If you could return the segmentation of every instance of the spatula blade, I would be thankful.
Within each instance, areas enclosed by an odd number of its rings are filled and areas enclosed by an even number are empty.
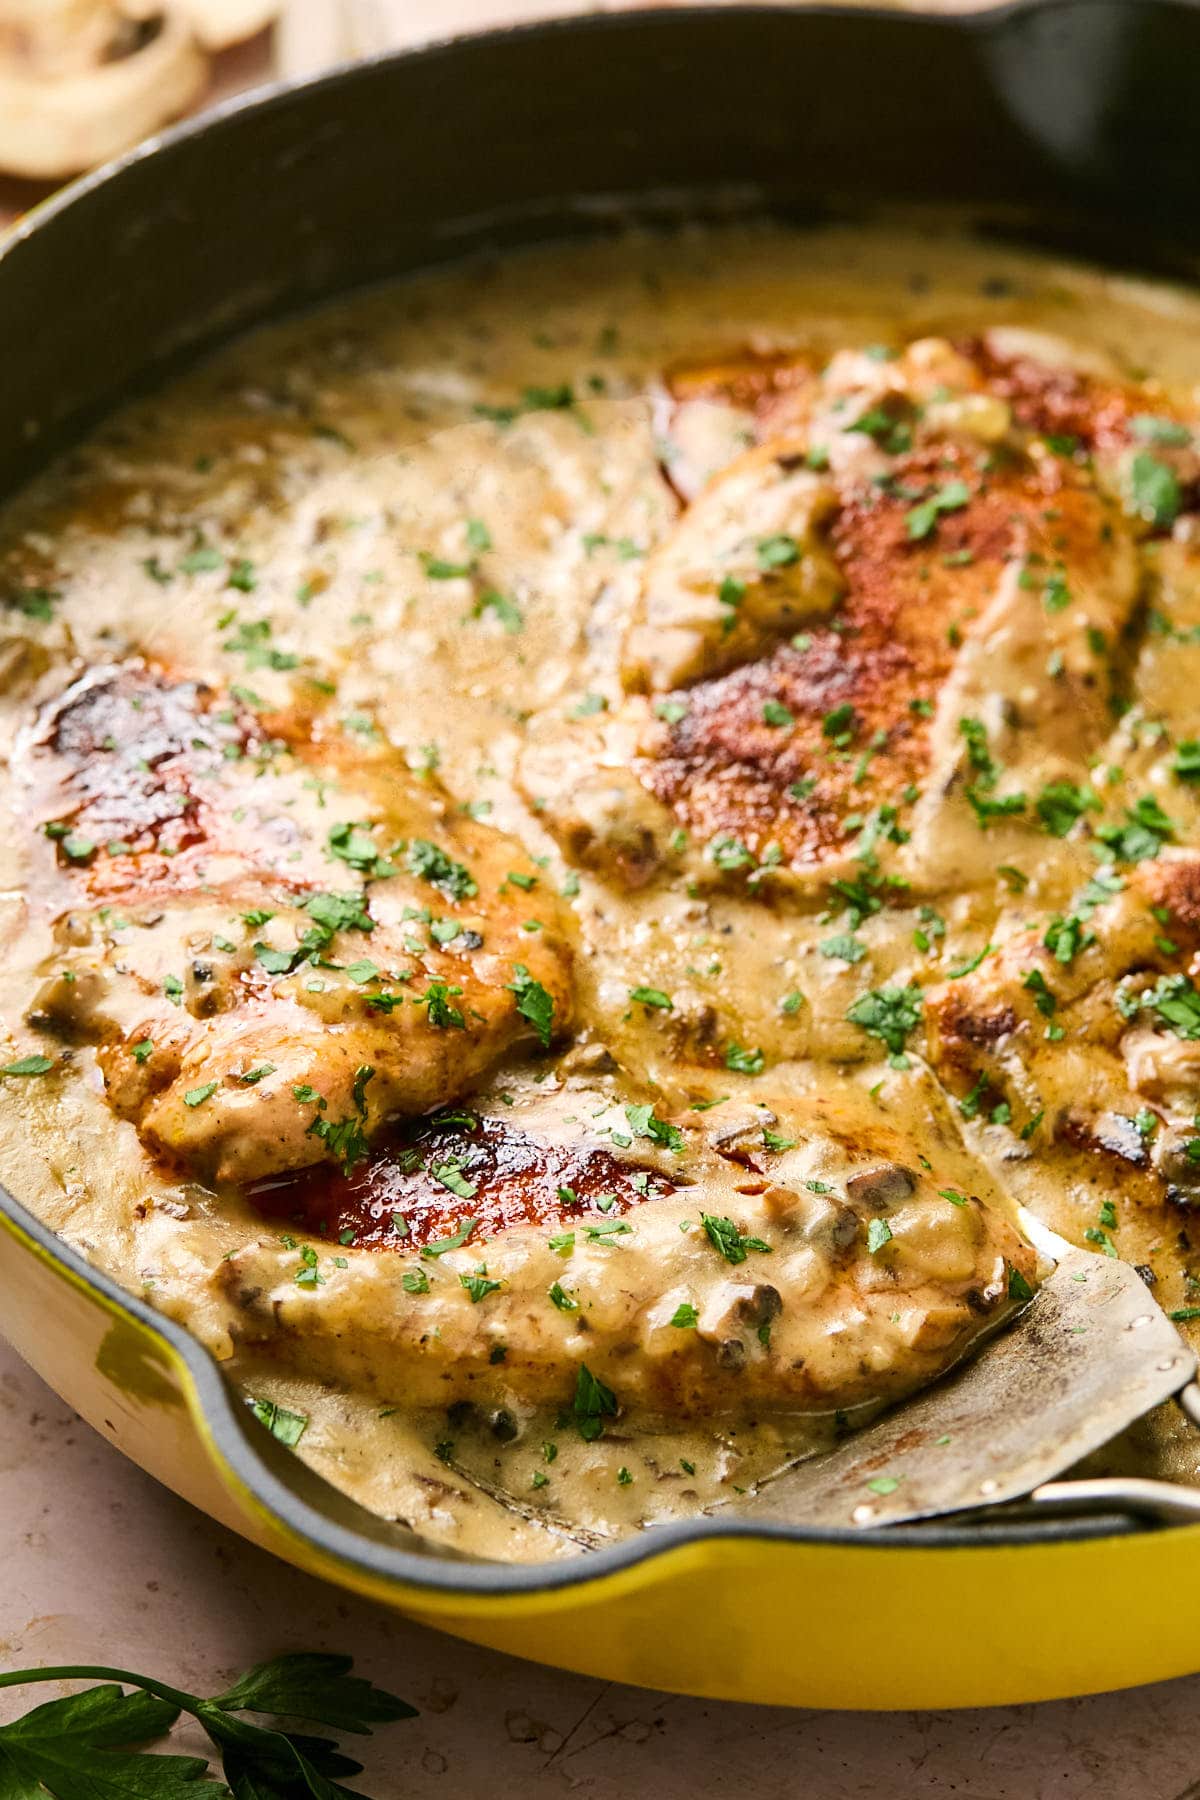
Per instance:
[[[792,1524],[870,1527],[917,1520],[1020,1498],[1060,1474],[1182,1388],[1196,1372],[1196,1359],[1130,1265],[1075,1249],[1056,1239],[1057,1266],[1017,1322],[951,1375],[848,1438],[831,1453],[795,1465],[723,1512]]]

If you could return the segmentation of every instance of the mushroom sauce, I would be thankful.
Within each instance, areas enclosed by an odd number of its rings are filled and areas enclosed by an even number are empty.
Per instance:
[[[1200,303],[1185,294],[930,230],[788,232],[767,226],[699,228],[482,261],[369,293],[245,340],[109,424],[8,507],[0,531],[3,925],[0,1177],[64,1238],[211,1348],[267,1429],[359,1502],[461,1552],[527,1560],[573,1554],[644,1526],[720,1507],[942,1373],[1033,1296],[1040,1267],[1018,1224],[1018,1200],[1067,1237],[1133,1263],[1186,1332],[1200,1309],[1191,1215],[1200,1187],[1200,758],[1192,693],[1200,677]],[[1164,1411],[1108,1460],[1188,1481],[1196,1456]]]

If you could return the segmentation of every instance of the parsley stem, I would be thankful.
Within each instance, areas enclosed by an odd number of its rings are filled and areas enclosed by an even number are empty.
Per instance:
[[[102,1666],[85,1665],[47,1666],[46,1667],[0,1674],[0,1688],[4,1688],[53,1680],[96,1679],[137,1687],[186,1711],[193,1712],[201,1703],[200,1698],[155,1680],[129,1671]]]

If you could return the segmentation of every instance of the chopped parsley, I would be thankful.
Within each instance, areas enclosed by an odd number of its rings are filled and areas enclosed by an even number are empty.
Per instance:
[[[1065,610],[1072,598],[1065,577],[1065,573],[1061,567],[1050,572],[1047,576],[1042,595],[1044,605],[1049,612],[1056,613]],[[1062,671],[1056,668],[1052,673],[1058,673]]]
[[[1091,787],[1060,780],[1047,785],[1035,801],[1035,809],[1044,828],[1050,835],[1061,838],[1066,836],[1079,819],[1086,813],[1100,810],[1101,803]]]
[[[31,1054],[20,1058],[0,1068],[0,1075],[6,1076],[25,1077],[40,1076],[50,1071],[53,1066],[53,1059],[41,1054]],[[188,1104],[194,1104],[189,1097]]]
[[[327,836],[326,853],[329,857],[340,860],[368,877],[386,877],[395,873],[394,867],[388,859],[380,855],[366,825],[350,823],[339,823],[330,828]]]
[[[604,1221],[594,1224],[585,1224],[585,1229],[588,1239],[594,1241],[602,1241],[615,1236],[632,1235],[632,1228],[625,1220],[617,1219]]]
[[[1037,1009],[1043,1016],[1051,1017],[1057,1009],[1057,998],[1048,985],[1041,971],[1035,968],[1028,971],[1023,978],[1022,985],[1025,989],[1033,993]]]
[[[960,979],[976,971],[993,949],[993,945],[989,943],[973,956],[959,963],[947,970],[948,979]]]
[[[46,622],[52,621],[54,604],[61,596],[59,591],[38,586],[17,586],[3,591],[3,604],[14,608],[27,617]]]
[[[1133,457],[1129,471],[1129,505],[1135,514],[1158,529],[1168,529],[1173,525],[1182,507],[1182,495],[1179,482],[1171,468],[1147,451],[1138,451]]]
[[[450,857],[435,844],[427,840],[415,838],[409,842],[405,864],[409,873],[430,883],[447,898],[459,902],[478,895],[478,885],[467,868]]]
[[[562,383],[551,386],[529,385],[523,389],[519,402],[497,405],[478,403],[474,408],[476,415],[502,426],[511,425],[523,412],[569,410],[575,406],[575,396],[571,385]]]
[[[1043,944],[1061,965],[1069,966],[1081,951],[1093,945],[1096,941],[1095,933],[1086,930],[1084,920],[1076,913],[1065,918],[1056,917],[1051,920],[1043,937]]]
[[[1190,1040],[1200,1039],[1200,995],[1185,975],[1176,974],[1161,977],[1155,987],[1141,997],[1141,1005],[1152,1009],[1163,1023],[1179,1037]]]
[[[1129,419],[1130,429],[1134,436],[1144,441],[1175,447],[1187,446],[1191,441],[1191,432],[1188,427],[1175,420],[1158,416],[1142,414]]]
[[[757,547],[757,554],[760,567],[764,570],[768,570],[792,566],[800,560],[801,552],[799,544],[793,536],[781,533],[770,536],[759,541]]]
[[[543,1048],[549,1048],[553,1031],[554,1004],[553,997],[543,985],[532,977],[524,964],[517,963],[513,968],[513,981],[506,985],[506,989],[516,995],[516,1011],[532,1025]]]
[[[461,994],[461,988],[438,981],[430,981],[424,994],[417,998],[417,1003],[426,1005],[428,1022],[437,1029],[465,1029],[465,1021],[461,1010],[449,1003],[451,997]]]
[[[878,1254],[892,1239],[893,1235],[890,1226],[884,1218],[874,1218],[869,1222],[867,1234],[867,1251],[873,1255]]]
[[[710,1242],[727,1263],[734,1265],[743,1263],[751,1251],[770,1253],[772,1247],[760,1238],[745,1234],[733,1220],[727,1217],[709,1215],[702,1212],[700,1216],[702,1226]]]
[[[627,1105],[624,1110],[631,1130],[634,1135],[648,1138],[675,1152],[682,1151],[684,1144],[683,1136],[678,1128],[656,1117],[652,1105]]]
[[[279,950],[258,941],[254,946],[255,957],[259,964],[269,975],[281,975],[289,973],[294,969],[298,953]]]
[[[259,620],[254,622],[240,621],[234,636],[224,641],[223,650],[244,656],[246,671],[266,668],[277,671],[295,670],[299,665],[300,659],[295,653],[279,651],[270,642],[272,629],[268,620]],[[251,570],[251,565],[245,561],[235,565],[234,573]],[[243,591],[249,591],[244,582],[236,581],[232,572],[228,585],[243,587]]]
[[[618,1409],[616,1396],[599,1377],[595,1376],[585,1364],[580,1364],[572,1407],[579,1435],[586,1441],[594,1441],[603,1435],[603,1418],[616,1416]]]
[[[497,590],[489,589],[480,594],[474,605],[474,616],[478,618],[488,611],[497,619],[507,634],[514,635],[521,633],[524,627],[524,620],[521,610],[511,597]]]
[[[910,541],[919,541],[928,537],[935,531],[940,515],[962,509],[970,502],[970,491],[962,480],[955,480],[946,484],[909,511],[906,515],[907,534]]]
[[[474,1217],[467,1217],[456,1233],[443,1239],[436,1240],[423,1247],[421,1255],[427,1258],[438,1258],[447,1252],[461,1248],[474,1230],[477,1222]]]
[[[368,1148],[360,1116],[350,1115],[334,1122],[318,1115],[308,1127],[308,1133],[324,1143],[333,1160],[340,1163],[344,1174],[349,1175],[358,1162],[366,1157]]]
[[[443,1161],[432,1165],[429,1172],[432,1178],[445,1188],[460,1198],[468,1200],[473,1199],[478,1191],[477,1185],[463,1175],[463,1159],[459,1157],[450,1157]]]
[[[837,748],[845,748],[851,743],[857,729],[857,719],[854,708],[848,701],[836,707],[824,716],[822,723],[822,732]]]
[[[1163,844],[1174,837],[1175,827],[1154,796],[1145,794],[1126,810],[1124,823],[1100,825],[1095,828],[1096,838],[1110,849],[1118,862],[1137,863],[1157,855]]]
[[[1000,797],[994,794],[1001,772],[991,754],[986,728],[980,719],[964,716],[959,721],[959,733],[966,741],[968,765],[973,773],[973,779],[966,789],[966,797],[983,829],[995,818],[1019,814],[1025,810],[1026,798],[1022,792]]]
[[[478,1304],[490,1294],[499,1290],[501,1282],[487,1278],[485,1269],[472,1274],[460,1274],[460,1283],[469,1294],[473,1304]]]
[[[638,986],[628,991],[630,1000],[653,1010],[673,1010],[673,1003],[670,997],[661,990],[645,986]]]
[[[289,1448],[295,1448],[309,1423],[309,1416],[293,1412],[273,1401],[247,1396],[247,1403],[256,1419],[279,1441]]]
[[[1014,1266],[1010,1265],[1008,1276],[1008,1298],[1021,1303],[1029,1301],[1033,1298],[1033,1288],[1021,1272]]]
[[[920,1022],[923,1004],[923,992],[917,984],[911,984],[903,988],[893,985],[869,991],[853,1003],[846,1015],[847,1020],[884,1043],[893,1056],[902,1055],[908,1036]]]
[[[839,959],[851,964],[856,964],[864,959],[868,953],[867,947],[862,941],[850,934],[841,934],[820,942],[818,946],[821,955],[830,959]]]
[[[1189,782],[1200,781],[1200,740],[1189,739],[1179,742],[1172,765],[1172,771],[1178,779]]]
[[[874,406],[861,415],[858,420],[845,428],[850,432],[867,435],[889,455],[900,455],[912,448],[912,430],[908,423],[895,417],[884,406]]]
[[[470,578],[475,572],[475,562],[455,563],[438,557],[428,552],[420,552],[420,559],[426,576],[432,581],[444,581]]]
[[[716,867],[727,872],[736,870],[753,864],[755,859],[749,850],[736,839],[728,836],[713,841],[710,847],[710,856]]]

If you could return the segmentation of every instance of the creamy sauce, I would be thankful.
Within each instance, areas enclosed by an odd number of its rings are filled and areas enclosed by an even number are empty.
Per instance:
[[[80,669],[137,656],[224,688],[241,683],[258,709],[293,708],[297,667],[318,677],[327,724],[351,744],[381,735],[416,772],[433,771],[457,807],[513,836],[568,914],[574,946],[574,1043],[535,1066],[511,1055],[472,1091],[482,1106],[533,1118],[546,1095],[602,1083],[611,1060],[646,1084],[662,1117],[690,1116],[696,1131],[727,1094],[767,1130],[814,1103],[844,1106],[927,1149],[949,1187],[991,1194],[968,1153],[1068,1237],[1096,1229],[1097,1197],[1073,1170],[1057,1171],[1002,1118],[943,1098],[911,1045],[894,1055],[847,1016],[867,989],[935,987],[1007,938],[1063,912],[1097,866],[1089,841],[1031,836],[1024,822],[1000,819],[985,844],[943,804],[917,813],[904,859],[912,892],[845,927],[830,910],[831,863],[788,884],[769,872],[757,883],[727,883],[690,850],[646,887],[630,886],[570,852],[568,758],[629,718],[626,686],[668,691],[693,680],[706,644],[662,637],[680,624],[676,567],[663,574],[665,614],[643,598],[644,566],[675,533],[682,503],[747,448],[754,422],[729,403],[671,413],[663,371],[727,353],[808,354],[819,367],[838,351],[1017,326],[1060,334],[1130,377],[1152,373],[1174,405],[1200,405],[1200,300],[948,236],[783,233],[763,227],[555,249],[406,282],[247,339],[153,400],[129,409],[9,507],[0,536],[0,568],[13,603],[0,618],[3,750],[10,754],[36,709]],[[286,1296],[292,1275],[242,1194],[168,1171],[106,1103],[94,1049],[81,1046],[47,1079],[7,1078],[0,1101],[0,1172],[8,1186],[97,1264],[191,1326],[305,1460],[363,1503],[464,1551],[536,1561],[719,1504],[831,1440],[845,1421],[759,1409],[749,1417],[615,1419],[594,1439],[546,1403],[432,1406],[381,1389],[366,1352],[314,1338],[284,1351],[247,1327],[212,1271],[250,1256],[256,1285]],[[7,942],[0,1003],[14,1059],[41,1048],[26,1022],[64,904],[31,837],[17,755],[0,850],[0,906]],[[1147,1197],[1102,1228],[1122,1256],[1155,1269],[1164,1305],[1188,1307],[1192,1258],[1179,1213]],[[1190,622],[1181,602],[1178,639],[1145,638],[1141,678],[1174,741],[1191,736]],[[1066,718],[1051,686],[1036,740],[1006,765],[1023,779],[1048,766],[1081,780],[1079,713]],[[984,711],[1010,672],[981,651],[945,678],[963,690],[940,753],[958,755],[957,715]],[[1088,600],[1093,629],[1119,637],[1138,597],[1119,571]],[[1165,1429],[1137,1449],[1135,1466],[1190,1479],[1196,1452]],[[1116,784],[1140,794],[1158,766],[1154,738],[1126,727]],[[1163,795],[1180,844],[1197,843],[1197,791],[1179,782]],[[1044,663],[1073,656],[1078,637],[1051,616]],[[630,684],[628,626],[640,617],[650,632]],[[791,479],[784,523],[820,515]],[[937,1279],[969,1279],[938,1239]],[[1092,762],[1113,768],[1102,707]],[[1065,1105],[1078,1076],[1064,1059],[1058,1073]],[[623,820],[650,803],[623,793]],[[836,602],[818,583],[806,606]]]

